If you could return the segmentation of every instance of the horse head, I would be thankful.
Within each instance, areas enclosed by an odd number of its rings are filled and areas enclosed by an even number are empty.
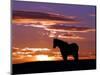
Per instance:
[[[53,48],[56,48],[56,46],[60,47],[62,43],[63,44],[65,42],[56,38],[54,38],[53,43]]]
[[[57,40],[58,39],[54,38],[53,43],[53,48],[56,48],[57,44],[57,42],[56,44]]]

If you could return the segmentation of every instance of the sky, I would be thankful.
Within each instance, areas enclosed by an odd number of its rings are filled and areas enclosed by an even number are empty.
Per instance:
[[[13,1],[12,6],[12,39],[13,41],[12,46],[13,64],[26,62],[41,61],[57,61],[62,60],[61,54],[59,48],[54,49],[53,46],[53,40],[55,37],[69,43],[69,44],[73,43],[77,43],[79,46],[79,58],[80,60],[85,59],[95,59],[95,52],[96,48],[95,46],[96,42],[95,38],[96,26],[96,8],[95,6],[83,5],[62,4],[49,3],[33,2],[17,1]],[[70,56],[66,59],[74,59],[72,58],[74,57]]]

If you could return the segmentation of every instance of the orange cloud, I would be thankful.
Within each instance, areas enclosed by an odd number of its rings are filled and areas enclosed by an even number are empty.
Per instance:
[[[42,61],[54,61],[63,60],[63,59],[59,50],[59,48],[56,49],[58,50],[52,49],[47,50],[49,49],[47,48],[21,48],[23,49],[14,47],[13,46],[13,50],[12,50],[13,52],[12,53],[12,63],[15,64],[27,62],[31,62]],[[95,59],[96,58],[95,51],[96,50],[79,50],[79,58],[80,60],[87,59]],[[69,60],[70,58],[70,60],[74,58],[72,57],[68,57]],[[15,48],[16,50],[17,48],[17,51],[13,51]]]
[[[12,54],[12,60],[13,64],[15,64],[27,62],[31,62],[35,61],[33,62],[38,61],[51,61],[62,60],[62,58],[60,52],[58,50],[54,50],[46,48],[30,48],[26,47],[28,48],[17,48],[16,49],[19,49],[16,51],[11,50],[13,51]],[[14,49],[16,48],[14,47],[13,49]]]

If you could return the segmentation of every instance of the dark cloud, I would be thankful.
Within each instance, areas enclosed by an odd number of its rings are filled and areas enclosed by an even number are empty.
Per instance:
[[[37,18],[41,19],[45,19],[56,20],[69,21],[76,21],[76,20],[68,18],[62,15],[58,14],[48,13],[40,12],[36,12],[22,11],[13,11],[13,18],[32,18],[37,19]]]
[[[84,27],[72,26],[59,25],[52,25],[54,26],[50,26],[49,25],[48,30],[60,31],[65,32],[63,31],[68,32],[83,32],[94,31],[96,30],[88,27]]]

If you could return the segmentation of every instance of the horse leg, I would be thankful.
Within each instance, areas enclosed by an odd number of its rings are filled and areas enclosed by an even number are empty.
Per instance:
[[[77,61],[78,61],[78,52],[76,52],[72,55],[74,56],[74,60]]]
[[[64,61],[67,61],[67,56],[65,54],[63,57]]]
[[[67,56],[66,53],[62,53],[63,60],[66,61],[67,60]]]

